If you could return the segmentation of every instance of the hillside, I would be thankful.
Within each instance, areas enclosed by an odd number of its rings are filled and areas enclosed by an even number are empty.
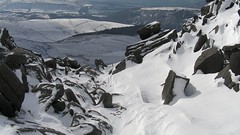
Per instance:
[[[239,1],[214,0],[201,9],[201,13],[187,21],[181,31],[171,30],[163,30],[156,34],[132,44],[126,47],[125,58],[118,63],[107,65],[98,58],[95,62],[97,67],[86,66],[69,57],[43,59],[41,55],[26,49],[18,47],[5,29],[1,29],[0,82],[0,113],[0,132],[9,135],[25,135],[29,134],[50,135],[130,135],[207,135],[238,135],[240,131],[239,127],[240,111],[238,107],[239,97],[240,61],[239,38],[240,34],[239,19]],[[149,28],[147,32],[153,30]],[[157,23],[152,23],[151,26]]]

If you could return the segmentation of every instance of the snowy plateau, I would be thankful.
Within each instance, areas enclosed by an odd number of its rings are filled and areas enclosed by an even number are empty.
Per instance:
[[[1,25],[9,30],[1,29],[0,66],[0,112],[0,134],[7,135],[240,135],[240,110],[238,103],[240,99],[239,89],[240,71],[240,0],[213,0],[201,9],[201,13],[188,19],[184,24],[181,31],[171,30],[162,30],[158,33],[142,40],[135,36],[107,34],[97,35],[86,35],[82,33],[101,31],[105,29],[133,26],[116,23],[94,21],[89,19],[79,20],[73,19],[61,20],[37,20],[14,22],[1,21]],[[96,67],[85,65],[79,61],[89,53],[96,53],[100,51],[107,52],[105,58],[126,54],[119,62],[105,64],[99,59],[95,61]],[[89,39],[100,44],[104,42],[101,46],[95,46],[85,49],[77,55],[76,35],[88,45]],[[110,46],[115,43],[125,44],[126,52],[116,52],[119,46]],[[77,28],[87,22],[89,27],[85,29]],[[43,32],[49,28],[57,35]],[[105,44],[114,50],[106,51]],[[53,41],[61,42],[57,48]],[[63,45],[71,43],[69,48]],[[90,62],[95,58],[88,58]],[[68,51],[71,46],[72,51]],[[69,58],[74,55],[74,59]],[[55,21],[54,25],[50,24]],[[93,40],[100,38],[101,40]]]

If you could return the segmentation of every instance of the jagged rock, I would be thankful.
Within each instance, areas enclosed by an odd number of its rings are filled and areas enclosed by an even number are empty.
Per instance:
[[[178,36],[176,30],[166,30],[158,34],[158,36],[151,39],[127,46],[126,50],[125,55],[128,59],[136,63],[140,63],[142,62],[142,58],[149,53],[153,51],[157,48],[173,40],[177,39]],[[149,43],[150,42],[152,43]]]
[[[182,76],[177,75],[174,71],[170,70],[168,76],[165,81],[164,87],[162,93],[162,100],[164,100],[164,104],[168,104],[172,101],[175,96],[178,96],[175,94],[182,92],[180,93],[184,93],[185,90],[189,82],[189,79]],[[181,83],[185,83],[182,85],[183,84],[179,84],[179,82]],[[179,92],[176,92],[177,91]]]
[[[73,68],[73,69],[77,69],[81,66],[80,65],[77,61],[77,60],[74,59],[69,57],[66,57],[61,60],[58,60],[58,63],[60,66]]]
[[[113,70],[112,74],[117,74],[119,72],[123,71],[126,67],[126,60],[124,60],[120,62],[115,68],[115,70]]]
[[[233,53],[230,57],[230,65],[229,63],[231,71],[237,76],[238,75],[240,75],[240,52],[236,52],[238,53]]]
[[[221,71],[224,67],[224,61],[223,54],[216,48],[211,48],[207,50],[202,53],[198,58],[195,63],[194,68],[194,73],[198,72],[197,71],[197,70],[201,70],[204,74],[213,73],[215,73]]]
[[[54,58],[49,58],[51,59],[44,60],[44,64],[46,67],[56,69],[57,65],[57,60]]]
[[[195,43],[194,52],[195,52],[199,51],[207,41],[208,39],[207,40],[207,35],[205,34],[206,35],[201,35],[198,40],[196,44]]]
[[[239,91],[239,84],[235,82],[233,82],[230,71],[230,67],[228,64],[224,69],[219,72],[215,79],[222,78],[224,79],[224,85],[228,87],[230,89],[234,88],[233,89],[237,92]]]
[[[206,0],[207,3],[214,1],[215,0]]]
[[[61,111],[65,110],[66,106],[65,102],[61,101],[56,101],[52,103],[52,107],[53,107],[55,112],[63,112]]]
[[[202,16],[207,15],[210,11],[210,5],[207,5],[201,8],[201,14]]]
[[[25,96],[25,90],[23,85],[18,78],[4,63],[0,62],[0,91],[1,99],[0,106],[5,106],[6,109],[0,110],[4,115],[11,117],[15,116],[15,111],[19,111],[20,109]],[[10,112],[5,112],[7,111],[12,111]],[[6,105],[3,105],[4,104]]]
[[[233,46],[224,46],[222,49],[224,53],[224,58],[228,60],[230,60],[230,56],[234,53],[240,52],[240,44],[237,44]]]
[[[22,75],[21,80],[22,78],[22,82],[24,86],[25,92],[29,92],[28,82],[27,77],[26,68],[23,66],[21,66],[20,69]]]
[[[102,59],[95,59],[95,65],[97,70],[100,70],[100,68],[104,69],[104,68],[108,67],[107,66],[103,61]]]
[[[9,54],[6,59],[6,63],[10,68],[15,69],[19,69],[21,66],[22,65],[30,63],[34,62],[32,61],[42,62],[42,58],[38,56],[38,55],[31,51],[26,49],[20,48],[16,48],[11,51],[13,52]]]
[[[68,89],[65,90],[65,94],[67,98],[67,101],[70,102],[74,102],[79,104],[80,106],[80,104],[78,100],[72,90],[68,88]]]
[[[150,23],[146,25],[142,28],[137,31],[137,32],[142,40],[146,39],[150,37],[155,34],[159,33],[161,29],[160,27],[160,23],[156,21],[151,23]]]
[[[102,131],[96,128],[97,127],[92,125],[93,130],[91,132],[86,134],[87,135],[102,135]]]
[[[9,34],[8,30],[4,28],[2,28],[0,32],[1,37],[0,38],[1,44],[10,50],[14,50],[12,49],[16,48],[16,44],[14,43],[13,39]]]

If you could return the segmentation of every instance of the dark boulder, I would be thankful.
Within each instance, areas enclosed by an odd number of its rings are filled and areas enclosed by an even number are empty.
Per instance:
[[[56,101],[52,103],[52,107],[54,108],[54,111],[58,113],[59,112],[61,112],[65,110],[66,106],[65,102],[61,101]]]
[[[207,15],[210,11],[210,5],[207,5],[201,8],[201,14],[202,16]]]
[[[236,52],[238,53],[233,53],[230,57],[230,68],[233,73],[237,76],[238,75],[240,75],[240,52]]]
[[[69,88],[65,90],[65,94],[67,98],[67,101],[70,102],[74,102],[80,105],[80,103],[71,89],[69,89]]]
[[[142,40],[146,39],[150,37],[155,34],[159,33],[161,29],[160,27],[160,23],[155,21],[155,22],[150,23],[146,25],[142,28],[140,28],[137,32]]]
[[[176,94],[181,92],[182,93],[186,93],[184,92],[187,86],[188,86],[189,80],[190,79],[183,77],[185,76],[180,76],[175,73],[174,71],[170,70],[168,76],[165,81],[164,87],[162,93],[162,100],[164,100],[164,104],[170,104],[171,100],[172,101],[175,96],[177,96]],[[181,82],[179,83],[184,83],[184,85],[180,85],[178,86],[179,81]],[[175,93],[177,92],[174,91],[181,91],[179,92]]]
[[[1,34],[0,33],[1,37],[0,38],[1,44],[10,50],[12,50],[17,47],[16,44],[15,44],[13,39],[9,34],[8,30],[4,28],[2,28],[0,32]]]
[[[103,61],[102,59],[95,59],[95,65],[97,70],[100,70],[100,68],[103,69],[107,67],[107,66]]]
[[[121,61],[118,65],[117,63],[117,65],[113,71],[112,74],[116,74],[122,71],[126,68],[126,60]]]
[[[224,79],[224,83],[222,83],[230,89],[232,89],[233,87],[234,91],[238,92],[239,90],[239,84],[233,81],[231,75],[230,71],[230,67],[228,64],[224,69],[219,72],[215,79],[221,78]]]
[[[198,72],[197,71],[197,70],[201,70],[204,74],[212,73],[216,73],[220,71],[224,68],[224,58],[222,52],[220,51],[216,48],[211,48],[207,50],[202,53],[198,58],[195,63],[194,68],[194,73]]]
[[[214,1],[215,0],[206,0],[207,3]]]
[[[230,56],[234,53],[240,52],[240,44],[237,44],[233,46],[224,46],[222,49],[224,53],[224,58],[228,60],[230,60]]]
[[[69,67],[74,69],[78,69],[80,66],[81,65],[77,62],[78,61],[74,59],[69,57],[65,57],[61,60],[62,59],[58,59],[57,63],[61,66],[65,67]]]
[[[4,106],[8,106],[7,108],[2,110],[0,110],[3,114],[10,114],[5,116],[8,116],[13,117],[12,113],[13,114],[15,114],[15,111],[19,111],[20,109],[25,96],[25,90],[23,85],[16,75],[8,68],[8,66],[1,62],[0,63],[0,92],[2,102],[0,102],[0,106]],[[13,110],[10,108],[13,108],[14,112],[4,112],[8,110]],[[7,105],[12,105],[10,106]],[[6,105],[3,105],[4,104]]]
[[[57,60],[54,58],[49,58],[51,59],[44,60],[44,64],[46,67],[56,69],[57,65]]]
[[[205,35],[201,35],[198,40],[196,44],[195,43],[194,52],[195,52],[199,51],[204,45],[207,41],[208,39],[206,33]]]

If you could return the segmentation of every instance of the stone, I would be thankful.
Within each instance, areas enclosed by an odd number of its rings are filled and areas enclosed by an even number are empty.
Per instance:
[[[65,102],[61,101],[56,101],[52,103],[52,107],[54,108],[54,111],[58,113],[59,112],[61,112],[65,110],[66,106]]]
[[[201,14],[202,16],[207,15],[210,11],[210,5],[207,5],[201,8]]]
[[[197,71],[197,70],[201,70],[204,74],[212,73],[216,73],[220,71],[224,68],[224,58],[222,53],[216,48],[211,48],[207,50],[202,53],[197,59],[194,66],[194,73],[198,72]]]
[[[3,112],[6,110],[0,110],[3,114],[7,113],[11,114],[15,113],[16,112],[15,111],[19,111],[20,109],[25,96],[25,90],[23,85],[16,75],[8,68],[8,66],[1,62],[0,63],[0,92],[3,98],[4,96],[5,100],[11,104],[11,107],[10,106],[8,107],[9,109],[7,110],[13,110],[9,108],[14,108],[14,111],[14,112]],[[4,99],[0,99],[3,101],[4,103]]]
[[[146,39],[150,37],[155,34],[159,33],[161,29],[160,27],[160,23],[156,21],[151,23],[150,23],[139,29],[137,32],[142,40]]]
[[[56,69],[57,65],[57,60],[55,58],[51,58],[51,59],[44,60],[44,64],[46,67]]]
[[[240,75],[240,52],[236,52],[238,53],[233,53],[230,57],[230,65],[229,63],[231,71],[237,76],[238,75]]]
[[[113,75],[118,73],[124,70],[125,70],[126,66],[126,60],[125,59],[123,60],[118,64],[117,65],[113,71],[112,73]]]
[[[224,53],[224,58],[228,60],[230,60],[231,55],[234,53],[240,52],[240,44],[237,44],[233,46],[224,46],[222,49]]]
[[[103,69],[107,67],[107,66],[103,61],[102,59],[95,59],[95,65],[97,70],[100,70],[100,68]]]
[[[66,58],[63,58],[64,65],[70,67],[74,69],[78,69],[80,66],[81,65],[77,62],[78,61],[69,57],[64,57]]]
[[[201,35],[198,40],[196,44],[195,43],[194,52],[195,52],[199,51],[207,41],[208,39],[206,33],[205,35]]]
[[[73,102],[72,101],[79,104],[80,105],[79,101],[78,100],[72,90],[68,88],[68,89],[65,90],[65,94],[67,98],[68,103],[69,102]]]
[[[185,76],[180,76],[175,73],[174,71],[170,70],[168,76],[165,81],[164,87],[162,93],[162,100],[164,100],[164,104],[170,104],[175,96],[177,96],[175,91],[181,91],[177,93],[186,93],[184,92],[188,85],[189,81],[189,79],[184,77]],[[180,85],[175,88],[177,84],[176,84],[178,80],[176,79],[180,79],[181,83],[185,83],[184,85]]]
[[[239,84],[235,82],[234,83],[231,77],[230,68],[230,67],[228,64],[223,70],[221,70],[215,78],[215,79],[222,78],[224,79],[224,83],[223,84],[229,88],[230,89],[232,89],[233,88],[235,92],[238,92],[239,90]]]
[[[1,44],[10,50],[14,50],[12,49],[16,48],[16,45],[13,40],[13,39],[9,34],[8,30],[4,28],[1,29],[1,35],[0,33],[1,37],[0,38]]]
[[[209,3],[215,0],[206,0],[207,3]]]

